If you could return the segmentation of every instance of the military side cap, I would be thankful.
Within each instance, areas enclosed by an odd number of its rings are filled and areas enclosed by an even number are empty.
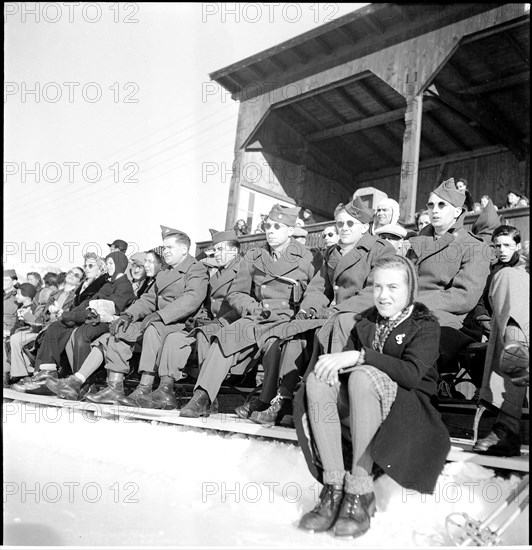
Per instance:
[[[16,278],[18,278],[15,270],[13,269],[8,269],[3,271],[3,276],[5,277],[9,277],[13,279]]]
[[[443,183],[432,192],[442,199],[448,202],[455,207],[463,207],[465,200],[465,193],[456,189],[454,178],[450,178],[450,179],[443,182]]]
[[[24,283],[20,284],[16,284],[15,287],[16,288],[21,291],[22,295],[26,297],[28,297],[32,299],[34,298],[37,292],[36,288],[31,284],[29,283]]]
[[[147,254],[146,252],[137,252],[130,257],[130,262],[133,263],[143,266],[146,258]]]
[[[213,245],[214,244],[215,244],[226,241],[238,241],[237,236],[234,230],[229,230],[227,231],[220,231],[214,234],[212,238]]]
[[[351,216],[359,220],[363,224],[371,222],[373,218],[374,212],[372,209],[366,207],[362,202],[358,196],[356,198],[344,206],[345,211]]]
[[[294,227],[299,213],[299,208],[286,207],[279,204],[275,204],[270,211],[267,217],[274,222],[279,222],[285,224],[285,225]]]
[[[293,237],[306,237],[308,236],[308,232],[306,230],[299,226],[296,226],[293,232]]]
[[[161,225],[161,234],[163,239],[174,235],[184,235],[184,232],[176,229]]]

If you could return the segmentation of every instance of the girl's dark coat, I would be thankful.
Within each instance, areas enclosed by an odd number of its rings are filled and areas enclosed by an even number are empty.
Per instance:
[[[373,307],[359,315],[345,349],[365,349],[365,363],[375,367],[387,374],[398,384],[397,396],[389,414],[379,429],[373,441],[372,454],[374,461],[382,470],[403,487],[416,490],[422,493],[432,493],[450,448],[450,436],[434,404],[437,387],[437,373],[434,366],[438,355],[440,328],[436,319],[424,305],[416,302],[412,314],[393,330],[386,341],[382,354],[372,349],[378,311]],[[312,475],[323,483],[323,471],[307,417],[307,402],[304,381],[294,398],[294,416],[299,442]],[[349,454],[351,445],[349,434],[344,434],[344,458]],[[346,470],[352,466],[347,458]]]

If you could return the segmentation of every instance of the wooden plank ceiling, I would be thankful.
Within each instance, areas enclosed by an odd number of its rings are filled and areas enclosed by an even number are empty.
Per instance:
[[[518,19],[466,37],[434,79],[425,94],[420,153],[420,162],[497,145],[506,147],[521,161],[529,154],[529,17],[525,16]],[[406,103],[404,97],[375,75],[369,72],[336,87],[313,92],[296,100],[291,100],[272,109],[268,115],[287,124],[335,165],[354,178],[363,173],[399,168],[402,160],[402,146]],[[255,137],[261,136],[258,128]]]

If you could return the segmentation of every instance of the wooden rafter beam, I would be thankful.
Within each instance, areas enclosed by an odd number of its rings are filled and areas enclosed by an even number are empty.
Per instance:
[[[457,92],[461,96],[469,95],[474,96],[486,93],[507,89],[530,80],[530,71],[526,71],[510,76],[501,78],[480,84],[470,86]]]
[[[246,68],[249,70],[254,74],[257,78],[262,79],[265,77],[265,74],[259,69],[254,65],[250,65]]]
[[[280,61],[276,56],[272,56],[268,59],[268,63],[270,63],[275,66],[276,69],[280,71],[285,71],[287,67],[287,66]]]
[[[345,26],[340,26],[342,27],[338,27],[338,31],[350,42],[354,45],[357,41],[357,39],[354,32]]]
[[[334,53],[334,49],[332,47],[326,40],[323,36],[318,36],[314,38],[315,41],[319,46],[325,53],[326,55],[330,55]]]
[[[507,146],[518,159],[522,160],[529,150],[528,146],[523,142],[522,138],[516,130],[508,124],[506,118],[497,106],[487,98],[476,96],[465,104],[463,100],[455,93],[447,91],[440,87],[442,91],[440,97],[446,104],[457,112],[469,118],[475,125],[469,124],[478,132],[477,128],[484,131],[484,138],[493,143],[501,143]],[[465,88],[471,85],[457,67],[449,60],[448,66],[456,76],[461,88]]]
[[[504,32],[503,35],[513,48],[518,54],[521,58],[524,63],[529,67],[530,65],[530,60],[529,56],[527,52],[521,45],[513,35],[507,32]]]
[[[384,33],[386,29],[384,27],[381,23],[376,20],[369,15],[361,19],[370,29],[376,32],[380,35]]]
[[[306,64],[309,62],[310,58],[298,47],[293,47],[291,51],[298,58],[301,63]]]
[[[450,141],[460,149],[463,150],[469,150],[470,148],[461,140],[450,131],[446,127],[442,122],[438,120],[430,113],[425,113],[424,116],[425,120],[432,124],[440,133],[444,135],[446,139]]]
[[[313,158],[317,161],[317,165],[326,167],[326,169],[322,171],[318,168],[312,168],[313,170],[326,176],[331,177],[337,181],[347,190],[351,189],[353,178],[351,170],[344,167],[334,159],[319,149],[314,144],[309,144],[301,134],[289,126],[282,117],[275,115],[280,126],[285,126],[298,135],[303,143],[307,144],[307,155]],[[305,113],[303,117],[309,114],[303,111]],[[352,193],[352,190],[348,192]]]
[[[289,106],[308,122],[323,129],[324,125],[314,117],[309,114],[299,103],[293,103]],[[356,154],[345,146],[341,146],[344,155],[348,158],[352,156],[356,157]],[[351,169],[339,163],[339,165],[343,167],[344,170],[349,171]],[[306,140],[306,137],[302,137]]]
[[[511,150],[518,160],[523,160],[528,152],[528,147],[516,134],[514,130],[504,130],[507,125],[496,110],[487,110],[485,107],[477,105],[476,109],[465,105],[461,101],[448,92],[445,97],[439,96],[433,96],[437,102],[463,119],[485,139],[492,144],[502,144]],[[479,99],[476,103],[480,103]]]
[[[387,162],[392,164],[396,161],[394,158],[381,148],[369,137],[360,135],[356,138],[360,141],[377,155],[382,157],[387,160]],[[347,119],[325,101],[321,97],[322,103],[328,108],[331,113],[335,113],[338,119],[344,124],[347,122]],[[364,113],[358,105],[356,111]],[[392,146],[397,146],[392,140]],[[351,144],[347,145],[352,148]],[[389,141],[392,139],[388,137]]]
[[[373,99],[384,111],[389,111],[391,108],[390,104],[378,95],[378,93],[368,84],[367,79],[357,81],[357,85],[359,86],[365,91],[367,95]]]
[[[343,123],[347,122],[346,121],[345,117],[340,113],[321,96],[318,95],[313,98],[320,107],[326,110],[334,117]],[[353,151],[352,145],[341,137],[340,138],[341,143],[350,151],[352,156],[356,158],[357,162],[367,162],[367,159],[362,159],[357,153]],[[321,125],[322,129],[326,129],[325,125],[318,123]],[[304,139],[309,139],[306,135]]]

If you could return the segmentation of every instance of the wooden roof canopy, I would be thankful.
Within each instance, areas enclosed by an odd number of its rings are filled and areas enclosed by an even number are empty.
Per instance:
[[[419,162],[496,146],[510,150],[518,160],[523,160],[529,152],[529,13],[501,24],[467,36],[460,41],[447,61],[424,89],[423,118]],[[323,87],[275,105],[254,132],[245,147],[253,147],[253,141],[260,138],[262,127],[282,123],[289,126],[309,144],[306,154],[311,160],[314,156],[316,171],[328,169],[319,159],[326,158],[334,167],[336,179],[352,188],[353,181],[363,181],[366,176],[400,171],[406,98],[370,71],[331,87]],[[501,4],[417,4],[372,4],[288,41],[211,74],[211,78],[230,91],[236,100],[246,100],[258,95],[262,84],[278,87],[451,23],[501,6]],[[280,152],[282,157],[297,163],[301,161],[301,151],[289,148]]]

